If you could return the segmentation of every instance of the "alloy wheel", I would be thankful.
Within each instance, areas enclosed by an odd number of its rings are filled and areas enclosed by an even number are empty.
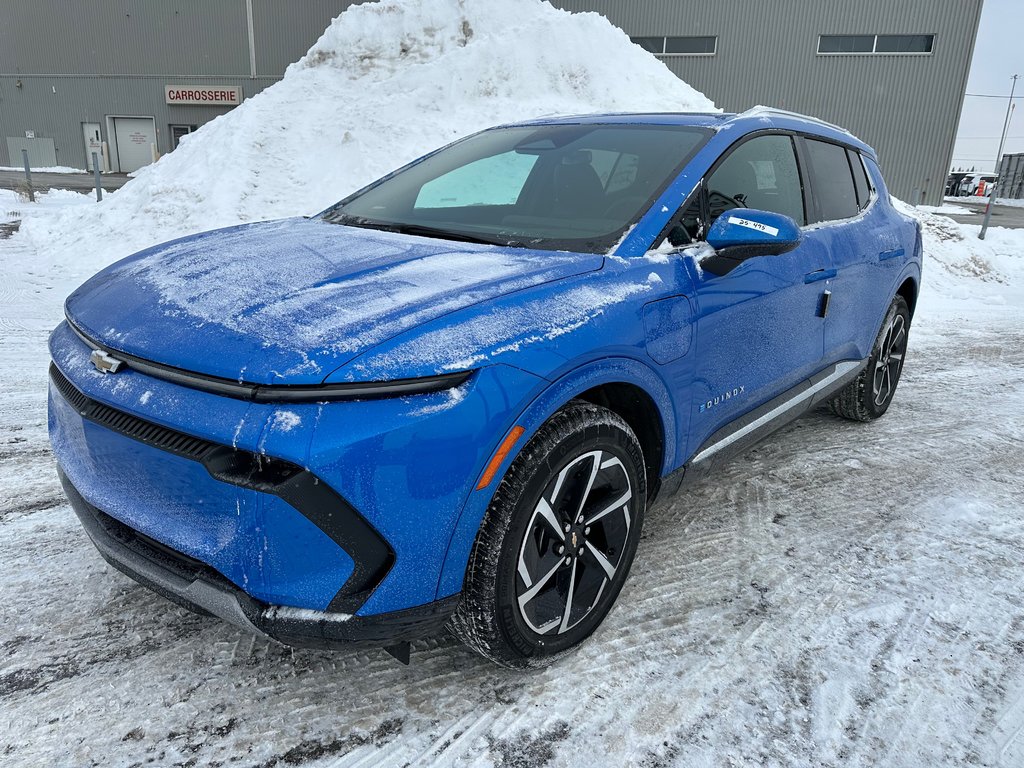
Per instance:
[[[876,359],[872,382],[872,389],[875,405],[881,407],[891,398],[899,378],[906,349],[907,335],[906,321],[902,314],[896,313],[893,317],[883,336]]]
[[[516,596],[521,618],[531,630],[540,635],[565,633],[577,625],[595,610],[620,564],[633,521],[631,507],[633,492],[628,474],[620,458],[605,450],[593,450],[574,458],[549,482],[533,510],[519,552],[517,564]]]

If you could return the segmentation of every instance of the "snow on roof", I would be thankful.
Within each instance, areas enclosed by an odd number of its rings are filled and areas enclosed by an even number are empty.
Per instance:
[[[634,111],[715,111],[714,104],[678,78],[603,17],[595,13],[568,13],[539,0],[383,0],[353,6],[336,18],[305,56],[288,68],[282,80],[181,140],[181,145],[96,206],[74,210],[48,220],[25,222],[23,235],[81,258],[82,251],[102,251],[105,263],[151,244],[193,232],[250,221],[313,213],[389,171],[459,137],[501,122],[518,122],[546,115]]]

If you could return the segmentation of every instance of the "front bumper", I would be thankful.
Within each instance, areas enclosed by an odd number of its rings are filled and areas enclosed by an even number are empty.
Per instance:
[[[142,585],[184,607],[204,615],[213,615],[238,627],[294,647],[324,649],[353,644],[390,645],[440,633],[457,606],[460,596],[456,594],[429,604],[409,609],[365,617],[361,616],[269,605],[253,598],[208,566],[162,545],[112,518],[87,502],[59,468],[61,482],[72,506],[93,543],[107,562]]]
[[[112,376],[99,373],[89,362],[90,349],[63,323],[50,338],[54,366],[49,391],[49,434],[58,465],[84,501],[123,526],[216,572],[244,597],[264,606],[289,606],[291,610],[346,614],[367,618],[416,612],[460,591],[461,573],[441,587],[442,570],[462,511],[483,466],[513,417],[538,386],[537,378],[503,365],[484,368],[457,392],[350,402],[274,405],[216,395],[151,377],[129,368]],[[477,532],[468,525],[464,535],[471,540]]]

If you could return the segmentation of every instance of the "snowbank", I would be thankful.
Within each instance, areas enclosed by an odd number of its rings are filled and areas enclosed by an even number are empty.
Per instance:
[[[30,167],[31,173],[71,174],[83,174],[88,172],[86,170],[72,167],[62,166],[54,166],[50,167]],[[9,171],[24,172],[23,166],[0,166],[0,171]]]
[[[45,221],[26,221],[21,236],[54,254],[102,253],[103,264],[154,243],[197,231],[244,222],[317,212],[348,193],[431,149],[491,125],[544,115],[606,111],[711,111],[714,104],[683,82],[603,17],[592,13],[570,14],[539,0],[384,0],[351,7],[336,19],[302,59],[288,68],[283,80],[187,137],[171,152],[91,210],[73,212]]]
[[[972,215],[978,212],[976,210],[948,203],[940,206],[928,206],[924,205],[916,206],[917,209],[928,213],[948,215]]]
[[[43,192],[36,192],[36,203],[30,203],[27,198],[20,195],[12,190],[0,189],[0,222],[16,221],[26,217],[52,216],[55,211],[70,207],[87,206],[94,200],[90,195],[63,189],[53,189]]]
[[[927,301],[946,299],[981,299],[986,302],[1000,304],[1024,298],[1024,229],[990,227],[984,240],[979,240],[980,225],[960,224],[945,216],[933,214],[894,199],[894,204],[901,211],[918,219],[921,223],[925,258],[922,282],[922,300]]]

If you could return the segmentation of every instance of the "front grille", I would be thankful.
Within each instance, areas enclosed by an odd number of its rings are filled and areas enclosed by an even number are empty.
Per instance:
[[[98,402],[78,390],[55,365],[51,364],[49,371],[51,379],[59,392],[84,418],[131,438],[152,446],[189,459],[201,462],[213,451],[219,448],[217,444],[142,419]]]

